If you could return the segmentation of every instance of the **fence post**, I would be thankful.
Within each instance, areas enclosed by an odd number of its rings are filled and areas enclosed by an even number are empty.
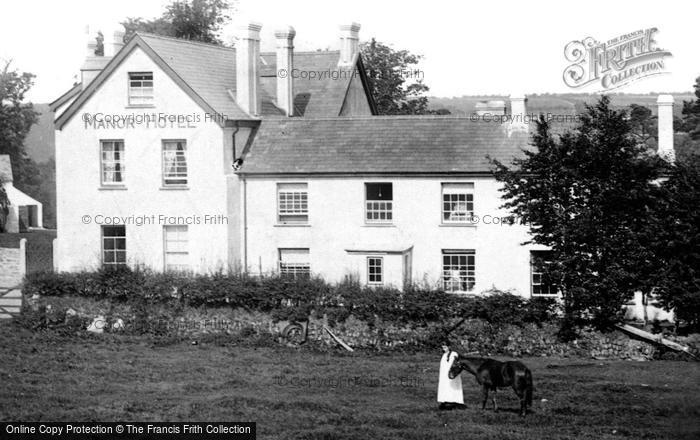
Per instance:
[[[56,242],[57,244],[57,238],[52,239],[52,260],[53,270],[54,272],[58,272],[58,266],[57,251],[57,247]]]
[[[25,238],[21,238],[19,244],[19,249],[18,274],[21,280],[26,274],[26,266],[27,268],[26,259],[26,247],[27,239]]]

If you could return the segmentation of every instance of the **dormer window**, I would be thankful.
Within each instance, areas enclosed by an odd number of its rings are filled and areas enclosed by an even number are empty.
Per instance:
[[[129,75],[128,97],[129,101],[129,105],[153,105],[153,72],[130,72]]]

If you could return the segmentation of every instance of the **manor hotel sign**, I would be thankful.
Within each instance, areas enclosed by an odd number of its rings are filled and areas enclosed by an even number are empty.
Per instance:
[[[571,41],[565,48],[565,57],[571,64],[564,69],[563,78],[566,85],[572,88],[579,88],[590,85],[598,85],[601,90],[608,91],[616,89],[646,77],[665,73],[664,57],[673,55],[668,51],[657,47],[654,37],[658,29],[654,27],[622,35],[604,42],[599,42],[590,37],[580,40]]]
[[[82,113],[82,119],[85,129],[132,129],[139,128],[154,129],[177,128],[196,128],[198,123],[222,123],[227,120],[228,116],[218,113],[203,113],[177,114],[158,112],[128,113],[120,114],[98,113]]]

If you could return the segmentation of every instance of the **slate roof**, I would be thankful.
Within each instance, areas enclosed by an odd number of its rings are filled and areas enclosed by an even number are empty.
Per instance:
[[[298,70],[293,81],[295,116],[316,117],[330,117],[339,116],[350,82],[355,71],[354,67],[337,67],[340,56],[340,51],[317,51],[313,52],[294,52],[293,63],[293,68]],[[261,53],[261,88],[269,97],[276,97],[277,71],[275,53]],[[263,116],[270,116],[273,114],[264,112]]]
[[[241,109],[230,95],[229,90],[235,91],[236,85],[236,78],[235,69],[236,57],[234,49],[220,46],[148,34],[138,33],[144,42],[154,50],[156,54],[172,68],[193,90],[217,112],[224,115],[229,119],[251,119],[249,115]]]
[[[238,106],[235,100],[236,86],[236,49],[145,33],[136,33],[129,43],[109,62],[105,68],[57,120],[59,129],[81,106],[135,46],[140,46],[170,73],[191,96],[205,108],[223,115],[229,120],[244,120],[259,119],[254,115],[249,115]],[[315,52],[295,52],[293,68],[306,72],[346,72],[339,74],[328,74],[321,78],[294,79],[295,105],[295,115],[312,117],[327,116],[338,116],[341,111],[354,69],[348,68],[338,69],[339,51],[319,51]],[[276,105],[276,57],[274,53],[262,53],[260,57],[262,106],[261,117],[280,117],[284,114]],[[57,100],[61,102],[70,92]]]
[[[368,117],[346,117],[317,119],[291,118],[276,120],[263,120],[255,140],[243,164],[241,174],[302,174],[349,173],[383,174],[462,173],[488,173],[491,169],[487,156],[508,163],[515,157],[520,156],[530,140],[529,132],[509,130],[508,125],[471,121],[467,118],[436,116],[372,116]]]

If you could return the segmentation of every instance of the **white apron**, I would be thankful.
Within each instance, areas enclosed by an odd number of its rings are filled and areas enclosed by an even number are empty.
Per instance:
[[[437,401],[442,403],[443,402],[464,404],[463,395],[463,391],[461,379],[461,375],[456,377],[453,379],[449,379],[448,373],[451,366],[457,356],[456,352],[451,351],[448,353],[444,353],[440,362]]]

